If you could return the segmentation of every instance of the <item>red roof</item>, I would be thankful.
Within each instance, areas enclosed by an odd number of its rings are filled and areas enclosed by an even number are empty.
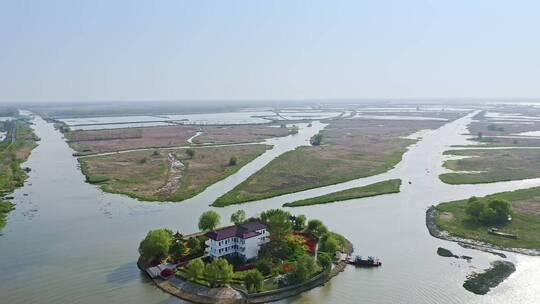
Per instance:
[[[234,237],[239,237],[243,239],[247,239],[261,234],[257,230],[267,229],[265,225],[259,221],[253,221],[248,223],[244,224],[230,226],[215,230],[207,233],[206,235],[211,239],[218,241],[229,238]]]

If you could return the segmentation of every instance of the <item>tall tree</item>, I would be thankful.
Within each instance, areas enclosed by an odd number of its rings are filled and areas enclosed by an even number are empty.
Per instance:
[[[206,265],[204,273],[207,281],[213,286],[221,286],[230,282],[232,278],[233,274],[233,267],[225,259],[220,258],[213,260],[210,264]]]
[[[244,210],[238,210],[232,214],[230,218],[231,222],[232,222],[238,225],[239,224],[244,223],[246,219],[246,214]]]
[[[220,215],[216,212],[212,210],[210,210],[205,212],[199,217],[199,221],[198,225],[199,229],[203,230],[208,231],[215,229],[219,224],[220,220]]]
[[[261,213],[261,219],[268,227],[268,231],[278,239],[281,239],[292,230],[292,225],[291,216],[289,212],[284,211],[280,209],[271,209]]]
[[[190,261],[189,262],[186,266],[185,270],[188,280],[193,281],[200,277],[204,274],[205,266],[203,261],[199,258],[198,259],[194,259]]]
[[[161,259],[167,256],[172,240],[172,231],[165,229],[158,229],[149,231],[145,238],[141,242],[138,250],[140,255],[146,259],[155,258]]]
[[[263,286],[263,282],[264,278],[262,274],[258,270],[254,269],[247,271],[247,272],[244,278],[244,284],[247,290],[251,292],[257,292],[262,290]]]

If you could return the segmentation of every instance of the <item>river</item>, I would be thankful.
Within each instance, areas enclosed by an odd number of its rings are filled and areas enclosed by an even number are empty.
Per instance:
[[[95,186],[85,183],[75,158],[59,132],[39,117],[34,118],[35,132],[42,140],[24,165],[33,168],[25,185],[14,193],[17,209],[11,213],[0,238],[0,294],[2,303],[175,303],[182,302],[155,288],[136,267],[137,245],[149,229],[166,227],[186,233],[195,231],[198,217],[202,211],[213,208],[227,220],[231,213],[241,208],[250,216],[295,199],[309,197],[399,176],[404,182],[400,193],[331,204],[294,208],[292,212],[323,220],[330,229],[343,234],[353,242],[356,252],[365,255],[377,255],[383,259],[384,265],[377,269],[356,269],[351,267],[324,286],[285,301],[299,303],[532,303],[540,298],[540,258],[508,253],[509,259],[517,264],[517,272],[486,296],[475,296],[461,287],[467,273],[484,268],[499,257],[486,253],[461,248],[457,244],[433,238],[428,234],[424,220],[427,207],[438,202],[539,185],[540,179],[478,185],[445,185],[437,177],[442,171],[443,152],[451,145],[466,144],[464,134],[471,115],[445,125],[437,130],[422,132],[423,138],[411,147],[397,166],[386,173],[345,183],[282,196],[252,203],[221,208],[208,207],[215,198],[233,187],[278,155],[299,145],[308,144],[307,139],[325,125],[315,122],[311,128],[301,127],[299,134],[273,140],[274,147],[230,177],[215,184],[197,196],[180,203],[158,203],[140,202],[121,195],[104,193]],[[435,252],[440,245],[459,255],[473,256],[472,262],[440,257]]]

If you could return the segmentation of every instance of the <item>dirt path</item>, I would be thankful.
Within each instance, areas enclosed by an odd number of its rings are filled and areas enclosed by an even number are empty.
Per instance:
[[[167,183],[162,187],[156,191],[156,195],[170,195],[178,189],[182,175],[182,172],[185,166],[180,160],[179,161],[173,153],[168,153],[168,159],[170,163],[170,170]]]

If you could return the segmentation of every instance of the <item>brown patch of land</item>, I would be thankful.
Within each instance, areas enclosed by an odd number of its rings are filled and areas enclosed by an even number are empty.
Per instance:
[[[243,182],[235,188],[218,199],[214,204],[220,206],[262,199],[270,197],[338,183],[362,177],[378,174],[389,170],[399,162],[407,147],[416,140],[402,138],[422,129],[433,129],[447,123],[443,121],[345,119],[332,121],[328,127],[322,131],[322,142],[320,146],[304,146],[283,154],[272,161],[266,166]]]
[[[242,146],[195,148],[195,154],[192,158],[186,153],[187,149],[173,149],[168,152],[162,151],[136,151],[119,154],[80,158],[81,168],[89,182],[100,184],[104,191],[124,194],[144,200],[179,201],[189,198],[201,192],[210,185],[232,174],[244,165],[263,153],[270,146],[264,145],[246,145]],[[237,157],[237,166],[230,166],[228,162],[232,156]],[[180,161],[182,165],[173,163]]]
[[[471,171],[479,173],[447,173],[440,175],[441,180],[446,183],[453,184],[464,184],[485,183],[503,181],[516,180],[540,177],[540,154],[538,149],[483,149],[473,149],[469,150],[456,150],[446,151],[445,154],[472,157],[458,160],[449,160],[444,163],[445,167],[451,170],[458,171]]]
[[[251,126],[238,125],[234,126],[209,126],[201,128],[202,134],[196,137],[193,142],[197,144],[226,144],[252,142],[259,142],[268,138],[286,136],[290,134],[290,129],[276,125],[249,125]]]
[[[82,155],[146,148],[172,147],[190,144],[186,141],[198,132],[203,133],[193,139],[193,144],[228,144],[252,142],[259,142],[267,138],[281,136],[285,136],[289,134],[289,129],[280,127],[276,125],[266,125],[209,126],[196,126],[188,125],[157,127],[130,128],[97,130],[82,130],[72,131],[65,133],[67,139],[70,146]]]
[[[534,215],[540,217],[540,197],[535,197],[533,198],[521,201],[514,202],[512,206],[521,212],[525,213],[529,213]]]

